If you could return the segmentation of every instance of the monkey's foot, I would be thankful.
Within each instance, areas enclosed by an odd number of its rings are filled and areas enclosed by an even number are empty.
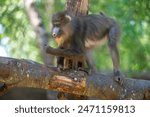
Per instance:
[[[62,72],[63,70],[63,68],[57,67],[58,72]]]
[[[64,71],[64,67],[61,65],[57,65],[57,70],[60,72]]]

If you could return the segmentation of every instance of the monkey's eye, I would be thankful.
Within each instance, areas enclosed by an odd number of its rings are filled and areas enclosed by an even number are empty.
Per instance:
[[[56,26],[60,26],[60,22],[54,22],[53,25]]]

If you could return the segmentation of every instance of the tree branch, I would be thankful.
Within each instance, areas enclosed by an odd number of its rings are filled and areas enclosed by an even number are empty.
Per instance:
[[[36,62],[23,59],[16,59],[10,58],[0,57],[0,82],[3,82],[4,84],[0,89],[0,94],[2,94],[8,90],[14,87],[29,87],[53,90],[70,93],[73,94],[86,96],[90,97],[94,97],[98,99],[150,99],[150,81],[144,80],[126,79],[123,85],[124,86],[121,86],[112,80],[112,75],[110,74],[104,74],[100,73],[88,75],[81,71],[70,71],[58,72],[56,68],[50,68],[44,65],[37,63]]]
[[[25,9],[29,17],[30,21],[31,24],[34,30],[37,37],[38,44],[40,48],[43,59],[45,64],[52,65],[53,63],[53,56],[49,54],[46,54],[45,50],[44,49],[45,44],[48,44],[48,34],[45,29],[44,24],[43,26],[42,20],[37,10],[36,9],[35,4],[35,0],[24,0],[24,3]]]

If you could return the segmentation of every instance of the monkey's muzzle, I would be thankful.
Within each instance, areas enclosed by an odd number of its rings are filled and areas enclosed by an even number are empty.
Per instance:
[[[52,37],[55,38],[60,36],[61,32],[59,27],[54,27],[52,30]]]

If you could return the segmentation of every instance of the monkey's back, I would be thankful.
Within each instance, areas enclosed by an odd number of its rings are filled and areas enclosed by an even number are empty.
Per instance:
[[[115,23],[116,24],[115,20],[112,19],[108,17],[103,14],[104,15],[98,14],[100,15],[91,15],[76,17],[74,22],[75,22],[76,26],[74,26],[76,29],[75,28],[76,34],[80,35],[80,36],[85,44],[86,49],[87,48],[91,48],[96,46],[99,45],[103,44],[107,39],[107,35],[111,26]]]

